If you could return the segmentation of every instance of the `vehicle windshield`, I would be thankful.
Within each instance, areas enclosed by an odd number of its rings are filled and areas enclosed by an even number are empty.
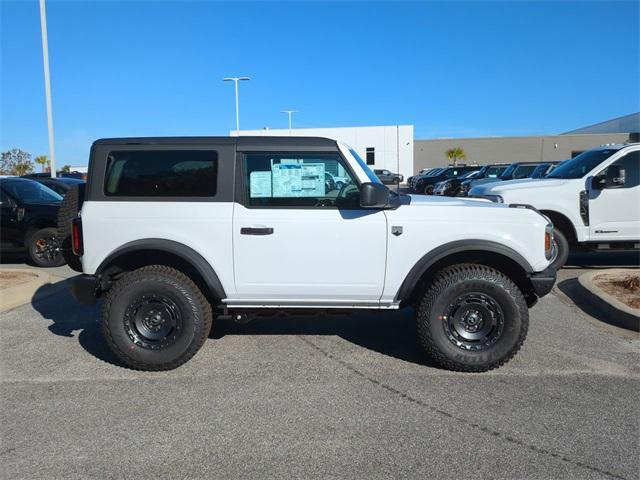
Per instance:
[[[371,183],[376,183],[383,184],[380,180],[366,164],[363,159],[359,156],[357,152],[351,148],[348,150],[355,159],[359,165],[364,171],[368,178]]]
[[[533,171],[530,176],[530,178],[536,179],[537,178],[543,178],[551,166],[551,164],[550,164],[544,163],[546,164],[541,164],[536,167]]]
[[[464,179],[473,178],[479,175],[480,170],[474,170],[476,171],[471,171],[466,173],[459,177],[460,180]]]
[[[57,202],[62,201],[63,197],[49,188],[37,182],[28,180],[15,180],[13,181],[6,181],[2,182],[2,187],[9,195],[22,202],[35,204]]]
[[[435,176],[441,173],[446,168],[436,168],[426,173],[425,176],[432,177],[430,176]]]
[[[548,175],[544,178],[573,179],[581,178],[610,157],[612,155],[619,151],[618,149],[598,149],[585,152],[563,163],[557,167]]]

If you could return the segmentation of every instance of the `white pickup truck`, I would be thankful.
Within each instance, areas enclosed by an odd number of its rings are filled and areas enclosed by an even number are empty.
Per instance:
[[[526,179],[487,184],[472,188],[469,193],[470,197],[483,198],[499,203],[532,205],[552,221],[555,228],[554,268],[558,269],[566,262],[570,249],[586,249],[602,251],[640,250],[640,143],[619,145],[608,145],[589,150],[560,165],[544,179]]]
[[[60,210],[59,229],[66,259],[72,267],[84,272],[72,282],[72,292],[79,301],[90,303],[103,296],[102,331],[109,346],[125,365],[142,370],[165,370],[177,367],[191,358],[206,341],[214,316],[227,315],[240,323],[259,315],[283,312],[294,315],[323,312],[347,313],[351,311],[415,308],[419,342],[438,364],[448,369],[477,372],[496,368],[511,358],[521,346],[528,330],[528,307],[552,289],[556,271],[548,266],[553,252],[553,227],[545,217],[532,209],[472,200],[414,197],[389,191],[351,148],[330,139],[293,137],[196,137],[192,138],[138,138],[98,140],[92,146],[86,190],[78,189],[67,195]],[[326,183],[324,173],[342,173],[350,178],[341,188]]]

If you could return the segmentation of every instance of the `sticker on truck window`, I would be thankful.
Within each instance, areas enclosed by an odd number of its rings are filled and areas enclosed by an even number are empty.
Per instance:
[[[272,178],[272,195],[275,198],[292,197],[321,197],[325,195],[325,163],[312,163],[284,164],[280,163],[272,165],[271,180]]]
[[[272,195],[272,175],[270,171],[254,171],[250,173],[250,198],[270,198]]]

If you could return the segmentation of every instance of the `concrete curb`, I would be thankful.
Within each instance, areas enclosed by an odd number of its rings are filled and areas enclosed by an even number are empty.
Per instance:
[[[0,271],[7,272],[13,272],[28,273],[37,276],[32,280],[0,291],[0,312],[4,312],[27,303],[31,302],[34,294],[41,286],[49,282],[52,278],[50,275],[39,270],[31,269],[15,269],[0,269]]]
[[[608,269],[605,271],[595,271],[584,273],[578,277],[578,281],[589,296],[589,300],[606,316],[611,323],[624,328],[636,331],[640,331],[640,310],[628,306],[607,293],[597,286],[594,281],[595,277],[602,274],[627,274],[638,273],[637,269]]]

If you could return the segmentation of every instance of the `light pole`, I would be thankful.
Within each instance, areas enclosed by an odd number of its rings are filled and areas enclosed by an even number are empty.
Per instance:
[[[50,171],[52,179],[56,177],[54,137],[51,95],[49,62],[47,29],[46,16],[45,0],[39,0],[43,57],[45,89],[46,104],[48,128],[48,133],[50,156],[51,161],[50,166]]]
[[[291,136],[292,122],[292,115],[295,113],[299,113],[299,111],[293,110],[284,110],[280,113],[284,113],[288,114],[288,123],[289,133]]]
[[[248,77],[227,77],[222,80],[225,81],[233,81],[235,86],[235,96],[236,118],[236,134],[239,135],[240,126],[239,121],[239,110],[238,87],[238,81],[247,81],[251,79]]]

